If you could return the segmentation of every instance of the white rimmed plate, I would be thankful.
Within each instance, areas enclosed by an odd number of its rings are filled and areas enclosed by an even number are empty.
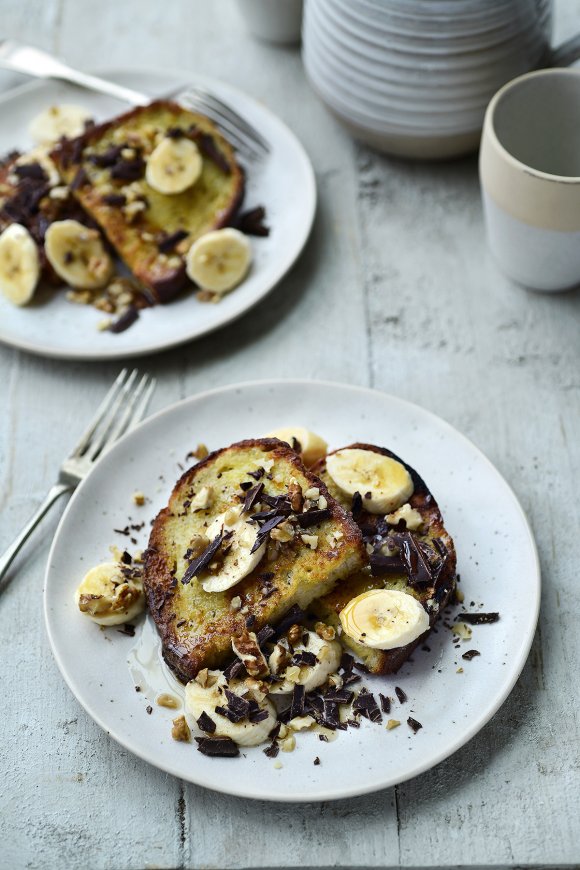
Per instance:
[[[537,621],[540,590],[539,564],[531,531],[515,495],[497,471],[472,443],[441,419],[413,404],[378,392],[344,385],[301,381],[245,383],[196,395],[159,413],[117,444],[100,462],[74,495],[60,523],[49,557],[45,587],[45,614],[49,639],[60,670],[79,702],[107,733],[144,760],[178,777],[228,794],[279,801],[329,800],[375,791],[413,777],[448,757],[477,733],[507,698],[527,658]],[[371,688],[393,697],[395,684],[403,688],[409,699],[405,705],[394,702],[391,716],[403,722],[395,731],[364,721],[360,729],[341,732],[333,743],[321,743],[315,734],[299,734],[295,752],[278,756],[284,767],[278,770],[259,748],[244,750],[239,759],[210,759],[200,754],[193,744],[175,743],[169,735],[175,711],[157,707],[147,716],[147,689],[137,694],[127,662],[133,645],[132,662],[150,652],[140,624],[134,641],[113,629],[102,631],[77,612],[72,593],[86,569],[109,558],[109,544],[127,545],[127,539],[112,532],[130,522],[146,524],[132,549],[145,543],[149,520],[166,502],[186,454],[202,440],[212,449],[297,422],[322,433],[335,448],[361,439],[390,447],[416,468],[436,495],[457,549],[461,585],[468,608],[501,612],[498,623],[474,627],[472,639],[455,651],[450,632],[441,626],[429,639],[430,652],[418,651],[395,677],[368,678]],[[135,508],[130,497],[140,489],[152,500],[146,507]],[[152,684],[158,685],[158,650],[153,650]],[[405,722],[410,715],[424,726],[415,736]],[[467,663],[460,654],[471,647],[482,654]]]
[[[247,166],[247,181],[244,208],[265,205],[271,233],[267,238],[251,238],[254,254],[252,270],[242,284],[216,304],[200,303],[191,291],[169,304],[143,311],[136,323],[122,334],[98,331],[97,325],[104,315],[92,307],[72,304],[66,300],[64,291],[42,290],[30,306],[18,308],[0,296],[0,341],[45,356],[76,359],[113,359],[148,354],[195,339],[234,320],[265,297],[297,260],[309,235],[316,209],[316,191],[314,173],[308,157],[294,134],[262,104],[226,83],[173,72],[105,70],[102,75],[134,89],[154,96],[167,94],[178,86],[198,83],[232,106],[261,132],[271,146],[271,153],[265,161]],[[28,124],[35,115],[48,105],[61,102],[73,102],[86,106],[100,121],[128,109],[125,103],[63,83],[51,82],[32,82],[0,96],[3,123],[0,129],[0,154],[29,147]]]

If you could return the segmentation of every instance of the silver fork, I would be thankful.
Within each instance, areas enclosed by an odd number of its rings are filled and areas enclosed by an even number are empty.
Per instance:
[[[12,70],[42,78],[54,78],[72,82],[82,87],[107,94],[134,105],[145,105],[151,101],[151,97],[102,78],[84,73],[69,66],[48,53],[34,47],[25,45],[13,40],[0,40],[0,66]],[[270,153],[270,146],[264,137],[246,120],[225,103],[203,87],[189,86],[185,90],[175,89],[164,97],[173,97],[184,106],[204,113],[219,126],[238,151],[250,160],[256,161],[264,158]]]
[[[38,525],[50,508],[62,495],[72,492],[90,471],[97,461],[112,445],[120,436],[133,429],[144,416],[156,383],[155,379],[147,374],[142,375],[135,369],[129,373],[127,369],[123,369],[103,400],[91,422],[70,455],[64,461],[59,472],[58,481],[50,490],[36,512],[0,559],[0,582],[5,575],[12,561],[32,532]]]

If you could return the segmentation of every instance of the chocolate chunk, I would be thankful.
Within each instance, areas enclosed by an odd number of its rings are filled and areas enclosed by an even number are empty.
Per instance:
[[[370,555],[369,560],[372,576],[378,576],[404,573],[404,565],[399,555],[388,556],[378,553],[374,553]]]
[[[109,168],[117,162],[125,145],[120,145],[116,146],[111,146],[105,151],[99,154],[89,155],[88,160],[96,166],[100,168]],[[80,161],[72,159],[73,164]]]
[[[224,670],[224,676],[228,682],[234,678],[240,675],[244,669],[244,664],[240,659],[236,657]]]
[[[111,177],[117,180],[130,181],[135,181],[141,179],[145,172],[145,162],[141,156],[137,156],[129,160],[121,159],[112,166],[111,171]]]
[[[491,612],[487,613],[460,613],[456,618],[456,620],[460,620],[472,625],[492,624],[498,621],[500,617],[499,612]]]
[[[249,481],[245,481],[240,484],[240,488],[244,491],[248,490],[252,487],[252,483]]]
[[[151,705],[148,705],[146,708],[146,710],[147,714],[151,715],[153,711],[153,709]]]
[[[139,318],[139,312],[135,306],[130,305],[123,314],[108,327],[108,331],[117,334],[124,332]]]
[[[158,242],[158,248],[161,253],[169,253],[174,250],[175,247],[188,236],[188,232],[184,230],[180,229],[171,234],[166,236]]]
[[[42,166],[38,163],[33,162],[17,166],[13,168],[15,174],[21,179],[27,178],[45,182],[48,182],[48,177]]]
[[[256,633],[257,641],[261,648],[269,639],[273,637],[275,633],[274,629],[270,626],[266,625]]]
[[[474,657],[479,656],[481,655],[479,651],[472,649],[473,650],[469,650],[462,654],[462,659],[469,661],[473,659]]]
[[[222,533],[217,536],[212,541],[199,556],[190,563],[182,578],[182,584],[187,585],[191,580],[195,576],[209,565],[220,546],[226,535]]]
[[[421,723],[411,717],[407,718],[407,723],[414,733],[416,733],[423,727]]]
[[[302,528],[307,528],[311,526],[316,525],[331,517],[331,513],[330,509],[314,509],[298,515],[297,520],[298,525]]]
[[[304,666],[315,666],[318,660],[315,654],[311,652],[307,651],[301,651],[294,654],[291,660],[291,665]]]
[[[271,758],[275,758],[279,753],[279,748],[278,744],[275,739],[274,739],[270,745],[266,748],[263,751],[265,755]]]
[[[126,198],[124,194],[120,194],[110,193],[112,194],[107,194],[102,197],[102,202],[107,205],[114,207],[120,207],[126,204]]]
[[[269,715],[268,710],[264,709],[259,709],[256,711],[252,711],[249,715],[249,721],[254,724],[258,723],[267,719]]]
[[[208,734],[213,734],[216,729],[216,724],[204,710],[196,721],[200,729]]]
[[[391,706],[391,702],[389,697],[379,693],[380,704],[383,713],[388,714],[390,713]]]
[[[117,632],[123,634],[129,637],[135,637],[135,628],[131,623],[126,623],[120,628]]]
[[[350,704],[354,698],[354,693],[344,688],[337,689],[333,688],[328,690],[327,690],[324,696],[324,700],[334,701],[339,704]]]
[[[294,624],[301,624],[304,620],[307,614],[297,605],[293,605],[282,618],[277,625],[273,636],[273,640],[277,640]]]
[[[290,711],[290,719],[304,715],[305,701],[305,689],[303,685],[295,685],[293,690]]]
[[[243,504],[243,513],[249,513],[254,506],[259,500],[264,488],[263,483],[258,483],[247,490]]]
[[[267,519],[260,528],[253,546],[250,551],[251,554],[258,550],[271,531],[279,524],[287,518],[282,515],[275,515]],[[254,518],[259,515],[255,515]]]
[[[321,764],[320,759],[319,757],[315,757],[314,761],[313,762],[314,765],[317,766]]]
[[[270,231],[269,227],[264,224],[266,213],[264,206],[259,206],[246,211],[237,216],[232,223],[232,225],[246,235],[265,237],[269,235]]]
[[[228,703],[228,710],[232,716],[232,721],[238,722],[248,718],[250,711],[250,703],[247,699],[240,696],[226,688],[225,693]]]
[[[405,693],[400,687],[396,686],[395,688],[395,692],[399,701],[401,704],[405,703],[408,699],[406,694]]]
[[[216,145],[212,136],[203,132],[199,132],[196,136],[196,140],[202,152],[218,166],[225,174],[229,175],[231,172],[231,168],[227,160]]]
[[[76,191],[90,182],[88,175],[85,169],[81,166],[77,171],[70,185],[70,191]]]
[[[376,723],[380,723],[382,719],[381,713],[373,694],[368,691],[367,689],[363,688],[355,699],[352,706],[353,710],[363,716]]]
[[[356,521],[360,518],[362,511],[362,507],[363,507],[361,494],[359,492],[355,492],[352,498],[351,511],[354,520]]]
[[[196,737],[195,739],[198,745],[198,751],[207,756],[214,757],[234,757],[239,756],[239,749],[236,743],[228,737]]]
[[[254,471],[248,472],[248,475],[252,477],[256,480],[260,480],[264,475],[265,472],[263,467],[259,467],[258,469]]]

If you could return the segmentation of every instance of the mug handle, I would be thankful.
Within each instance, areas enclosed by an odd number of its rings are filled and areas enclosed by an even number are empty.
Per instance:
[[[548,49],[541,67],[564,67],[568,66],[580,58],[580,35],[579,33],[557,47]]]

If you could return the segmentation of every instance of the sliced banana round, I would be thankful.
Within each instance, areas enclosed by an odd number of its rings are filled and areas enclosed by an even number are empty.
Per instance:
[[[45,237],[45,252],[50,263],[57,274],[74,288],[87,289],[97,289],[106,285],[112,277],[114,269],[113,260],[107,252],[98,231],[87,227],[75,220],[68,219],[61,221],[56,221],[48,227]]]
[[[37,286],[41,272],[38,248],[27,228],[16,223],[7,227],[0,235],[0,290],[7,299],[14,304],[20,306],[26,305],[32,297]]]
[[[29,131],[34,141],[42,145],[50,145],[55,143],[63,136],[73,138],[83,133],[87,122],[92,118],[90,112],[82,106],[70,104],[51,105],[30,121]]]
[[[300,454],[305,465],[310,466],[326,455],[328,444],[321,436],[301,426],[291,426],[280,428],[268,433],[265,437],[275,437],[287,443]]]
[[[75,601],[80,611],[95,622],[105,626],[110,626],[124,623],[135,618],[145,609],[145,598],[142,583],[134,579],[127,579],[122,572],[122,567],[117,561],[99,565],[89,570],[76,590]]]
[[[348,448],[329,455],[326,461],[327,471],[337,486],[346,494],[352,497],[358,491],[363,499],[363,506],[369,513],[384,514],[392,512],[409,499],[414,489],[412,478],[406,468],[399,462],[385,455],[358,448]]]
[[[206,233],[194,242],[186,256],[186,271],[191,280],[202,289],[220,294],[225,293],[237,286],[247,274],[252,260],[252,249],[249,241],[243,233],[233,228],[225,228]]]
[[[194,679],[185,686],[185,717],[190,728],[197,733],[202,733],[197,721],[203,712],[210,717],[216,726],[214,734],[221,737],[229,737],[241,746],[253,746],[265,742],[276,721],[276,712],[272,703],[263,695],[251,694],[243,681],[232,681],[228,684],[222,671],[208,671],[206,684],[204,687]],[[226,688],[238,695],[256,700],[260,709],[267,711],[268,717],[260,722],[253,723],[246,719],[239,722],[232,722],[226,717],[216,711],[216,707],[226,707],[228,702],[225,692]]]
[[[306,693],[325,683],[329,676],[336,671],[339,666],[342,652],[340,644],[336,640],[326,641],[313,631],[305,631],[307,642],[301,641],[293,646],[294,654],[305,652],[313,653],[318,661],[312,665],[294,665],[291,661],[285,664],[282,669],[278,671],[280,658],[278,649],[275,647],[269,658],[269,665],[272,672],[277,676],[283,678],[282,682],[273,682],[270,690],[270,694],[284,694],[291,693],[296,685],[304,685]]]
[[[386,650],[402,647],[414,641],[429,628],[429,617],[419,601],[407,592],[387,589],[379,589],[365,592],[351,600],[339,614],[341,624],[344,632],[356,642],[371,648]]]
[[[146,180],[150,187],[163,194],[171,195],[180,193],[188,189],[197,181],[201,174],[203,166],[202,156],[196,144],[186,137],[175,138],[165,137],[159,143],[148,157],[146,169]]]
[[[258,524],[247,522],[247,515],[242,514],[241,504],[230,509],[224,513],[217,516],[207,528],[206,534],[210,541],[215,539],[221,533],[232,533],[227,542],[228,548],[216,574],[204,580],[201,585],[206,592],[220,592],[228,589],[237,584],[257,567],[265,553],[267,545],[266,539],[253,553],[251,551],[256,541],[259,529]]]

